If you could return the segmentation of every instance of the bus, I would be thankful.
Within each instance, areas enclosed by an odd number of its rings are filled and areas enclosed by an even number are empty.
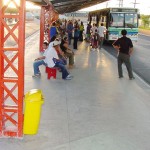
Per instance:
[[[105,35],[105,40],[110,41],[114,41],[121,37],[121,30],[126,29],[127,31],[127,37],[128,37],[133,41],[137,41],[138,39],[138,25],[139,13],[138,9],[134,8],[105,8],[105,9],[89,12],[88,19],[91,24],[95,23],[98,26],[100,26],[101,23],[103,23],[107,30],[106,34]]]

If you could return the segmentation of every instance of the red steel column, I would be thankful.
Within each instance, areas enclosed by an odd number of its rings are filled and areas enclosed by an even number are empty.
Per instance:
[[[44,33],[45,19],[45,8],[43,5],[41,8],[40,22],[40,47],[39,51],[41,52],[43,49]]]
[[[58,19],[58,13],[55,13],[55,12],[53,6],[51,5],[47,6],[42,6],[41,9],[40,24],[40,51],[39,49],[40,53],[43,49],[43,42],[45,41],[49,42],[50,40],[50,35],[49,30],[52,23],[52,22],[57,20]],[[55,17],[55,14],[56,14],[57,17]]]
[[[4,14],[4,11],[2,9],[3,2],[1,0],[0,3],[0,85],[1,85],[3,77],[4,76],[3,74],[4,62],[2,56],[3,50],[3,46],[4,32],[4,27],[2,22],[3,18],[2,19],[2,14]],[[3,93],[4,91],[2,86],[1,86],[0,87],[0,137],[2,136],[3,124],[2,122],[3,118],[3,110],[2,112],[4,98]]]
[[[25,0],[19,0],[16,4],[16,0],[10,0],[6,1],[4,0],[0,0],[0,76],[0,130],[0,137],[8,136],[11,137],[22,137],[23,135],[23,107],[24,85],[24,55],[25,35]],[[16,11],[16,14],[11,14],[7,12],[7,7],[8,9],[11,3],[13,3],[15,7]],[[7,20],[12,18],[12,19],[18,20],[16,23],[10,26],[7,22]],[[10,39],[15,43],[13,44],[7,44],[10,43]]]
[[[43,42],[47,41],[48,43],[50,41],[49,34],[49,17],[50,19],[49,11],[49,7],[51,6],[42,6],[41,9],[40,25],[40,53],[43,49]]]

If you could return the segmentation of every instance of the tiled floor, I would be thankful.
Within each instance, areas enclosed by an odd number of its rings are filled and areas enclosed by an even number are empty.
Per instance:
[[[76,69],[70,70],[74,78],[70,81],[65,81],[61,79],[61,74],[57,73],[57,79],[46,80],[45,67],[41,67],[42,75],[41,79],[34,79],[31,77],[33,73],[32,64],[34,59],[40,55],[38,52],[39,40],[39,33],[36,33],[26,41],[25,62],[25,92],[26,92],[33,88],[42,89],[45,99],[44,105],[42,107],[42,111],[40,125],[38,134],[33,136],[26,134],[22,140],[14,139],[0,139],[0,150],[79,150],[150,150],[150,97],[150,87],[135,75],[136,79],[131,81],[128,78],[126,68],[124,71],[124,78],[119,80],[117,73],[117,63],[115,59],[103,50],[96,52],[91,52],[88,46],[85,42],[79,44],[79,50],[75,52],[75,59]]]

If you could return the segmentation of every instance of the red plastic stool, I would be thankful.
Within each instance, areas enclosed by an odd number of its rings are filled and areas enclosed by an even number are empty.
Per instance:
[[[52,68],[46,67],[46,70],[45,70],[48,75],[47,76],[47,77],[49,80],[52,76],[55,80],[56,78],[57,68]]]

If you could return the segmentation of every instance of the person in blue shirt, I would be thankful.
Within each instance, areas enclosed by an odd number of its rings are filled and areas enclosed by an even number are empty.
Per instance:
[[[68,40],[70,46],[71,44],[72,34],[74,27],[73,29],[73,25],[71,21],[69,21],[67,26]]]
[[[50,39],[54,36],[58,35],[57,34],[56,24],[57,23],[53,22],[51,27],[50,30]]]

